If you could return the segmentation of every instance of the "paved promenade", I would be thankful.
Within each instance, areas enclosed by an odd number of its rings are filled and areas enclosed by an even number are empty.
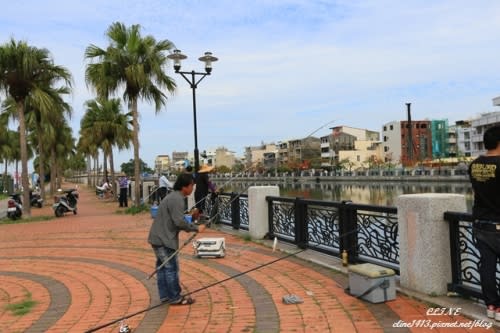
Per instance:
[[[152,221],[149,214],[129,215],[119,214],[118,203],[98,200],[92,191],[80,190],[79,215],[70,214],[47,221],[0,226],[0,332],[82,332],[158,303],[156,280],[146,280],[147,275],[154,269],[154,254],[145,240]],[[370,304],[347,295],[344,290],[347,285],[347,275],[296,257],[290,257],[249,273],[195,293],[196,303],[190,306],[161,306],[126,320],[134,333],[145,332],[250,332],[340,332],[493,332],[495,329],[436,328],[432,330],[421,326],[443,323],[473,323],[472,319],[467,318],[461,314],[432,316],[426,313],[435,306],[398,293],[396,300],[381,304]],[[181,281],[185,291],[193,291],[287,255],[281,251],[272,252],[269,247],[245,240],[244,236],[211,229],[198,237],[225,237],[227,245],[226,257],[221,259],[196,259],[192,247],[187,245],[181,252]],[[19,303],[29,299],[37,302],[26,315],[15,316],[5,308],[7,304]],[[284,305],[281,298],[288,294],[296,294],[304,300],[303,304]],[[40,209],[32,208],[32,215],[54,216],[49,206]],[[98,331],[103,332],[118,332],[118,323]],[[413,328],[393,327],[397,322],[410,324],[415,323]],[[316,256],[308,251],[304,257]],[[182,233],[181,238],[186,239],[189,235]]]

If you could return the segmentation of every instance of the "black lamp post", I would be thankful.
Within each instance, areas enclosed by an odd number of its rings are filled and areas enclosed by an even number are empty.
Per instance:
[[[205,52],[204,56],[200,57],[199,60],[205,63],[205,72],[185,71],[180,71],[181,67],[181,60],[187,59],[186,55],[182,54],[180,50],[174,50],[173,53],[167,56],[170,59],[174,60],[174,69],[176,73],[181,74],[183,78],[187,81],[192,89],[193,107],[194,135],[194,141],[195,145],[194,152],[194,162],[195,160],[194,172],[197,173],[199,169],[199,156],[197,134],[196,100],[196,96],[195,92],[198,84],[206,77],[204,76],[210,75],[212,71],[212,62],[218,61],[218,58],[214,57],[211,52]],[[197,81],[196,80],[196,76],[201,76]]]

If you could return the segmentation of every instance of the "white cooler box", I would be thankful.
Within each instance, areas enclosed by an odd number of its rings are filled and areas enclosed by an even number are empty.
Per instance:
[[[350,294],[372,303],[380,303],[397,298],[396,297],[395,280],[395,274],[394,270],[369,263],[353,265],[348,267],[349,273],[349,284]]]
[[[198,257],[208,257],[223,258],[225,255],[225,238],[221,237],[222,238],[201,238],[197,240],[193,241],[193,247],[195,250],[195,255]]]

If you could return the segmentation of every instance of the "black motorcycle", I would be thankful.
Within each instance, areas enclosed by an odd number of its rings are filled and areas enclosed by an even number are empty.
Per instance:
[[[12,193],[14,194],[10,194],[10,198],[8,199],[7,206],[7,215],[10,219],[15,220],[22,217],[22,207],[21,194],[19,193]]]
[[[70,189],[62,191],[62,195],[58,196],[56,201],[53,205],[54,212],[56,217],[61,217],[67,212],[73,212],[76,216],[77,212],[77,202],[79,195],[76,189]]]
[[[34,207],[42,208],[43,204],[43,200],[41,197],[40,193],[36,192],[33,192],[31,189],[30,194],[30,204],[33,208]]]

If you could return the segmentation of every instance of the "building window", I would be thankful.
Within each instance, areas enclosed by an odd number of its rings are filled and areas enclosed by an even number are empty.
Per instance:
[[[390,130],[393,130],[393,125],[390,125]]]
[[[357,160],[359,163],[360,159],[360,156],[358,154],[357,156]]]
[[[383,131],[387,131],[387,129],[385,125],[383,128]]]

